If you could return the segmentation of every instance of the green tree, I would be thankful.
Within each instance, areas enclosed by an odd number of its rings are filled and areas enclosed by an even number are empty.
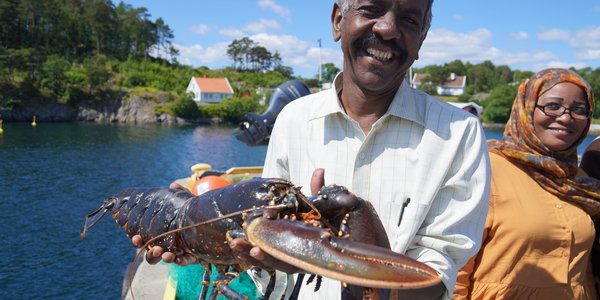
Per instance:
[[[467,66],[460,60],[455,60],[444,65],[444,69],[449,73],[447,74],[454,73],[457,75],[463,76],[467,74]]]
[[[229,122],[237,124],[245,119],[245,112],[256,111],[260,107],[257,96],[252,97],[233,97],[225,99],[221,103],[208,105],[203,107],[202,110],[204,114],[213,117],[217,117]]]
[[[418,86],[418,89],[423,91],[433,96],[438,95],[437,90],[437,86],[433,84],[430,82],[426,82]]]
[[[193,100],[191,96],[186,94],[184,94],[177,97],[170,105],[170,109],[175,115],[179,117],[188,119],[192,119],[200,117],[200,111],[197,105]]]
[[[0,44],[4,47],[10,48],[21,47],[20,42],[22,35],[19,14],[19,0],[4,0],[0,2]]]
[[[251,49],[257,45],[254,41],[247,37],[242,37],[244,38],[234,40],[233,42],[229,44],[228,48],[227,53],[233,61],[233,67],[236,68],[247,69],[250,59],[250,53]]]
[[[447,81],[451,73],[446,69],[447,68],[434,66],[435,67],[430,68],[428,73],[425,79],[425,81],[431,82],[434,86],[439,86],[443,85],[443,83]]]
[[[513,84],[516,85],[523,83],[526,80],[534,75],[535,73],[531,71],[523,71],[517,70],[513,72]]]
[[[332,82],[334,78],[340,71],[340,69],[336,67],[333,63],[329,62],[321,65],[322,78],[322,82]]]
[[[110,0],[96,0],[87,2],[84,5],[84,15],[91,32],[91,37],[96,49],[96,54],[107,53],[103,51],[111,44],[111,37],[113,33],[116,18],[113,5]]]
[[[293,70],[291,67],[282,65],[280,64],[273,69],[274,72],[278,72],[279,73],[285,77],[289,79],[290,78],[293,76]]]
[[[491,61],[485,61],[468,69],[467,74],[469,82],[468,84],[471,94],[482,92],[487,92],[491,90],[495,87],[496,81],[495,75],[496,77],[495,67]]]
[[[112,72],[109,65],[109,61],[107,57],[103,55],[97,55],[84,60],[84,67],[86,75],[88,87],[88,92],[93,93],[98,91],[101,89],[108,87],[108,82],[112,76]]]
[[[510,117],[510,113],[517,91],[515,87],[508,85],[500,85],[491,90],[489,98],[483,103],[484,109],[482,118],[484,122],[497,123],[506,123]]]
[[[63,57],[56,55],[50,55],[44,63],[42,68],[43,72],[41,81],[41,85],[51,90],[55,96],[60,96],[64,91],[67,77],[66,72],[68,71],[69,67],[68,61]]]
[[[255,46],[249,50],[249,61],[251,65],[250,69],[256,70],[257,71],[261,71],[270,69],[272,63],[271,58],[272,60],[272,54],[265,48],[261,46]]]

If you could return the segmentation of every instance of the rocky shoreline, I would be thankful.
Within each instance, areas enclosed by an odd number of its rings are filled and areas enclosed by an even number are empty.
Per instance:
[[[158,107],[166,103],[166,99],[139,96],[135,95],[125,95],[109,103],[105,103],[99,104],[92,101],[84,101],[75,107],[44,99],[29,99],[26,104],[19,105],[11,110],[4,109],[0,109],[0,118],[8,122],[30,122],[35,115],[37,122],[86,122],[109,123],[131,123],[129,124],[144,123],[182,124],[195,123],[201,123],[210,124],[212,120],[197,119],[199,120],[190,120],[184,119],[164,113],[157,114]]]
[[[6,110],[0,109],[0,118],[5,121],[10,122],[30,122],[35,114],[37,122],[86,122],[109,123],[130,123],[128,124],[147,123],[178,124],[211,124],[218,123],[218,120],[206,119],[196,119],[192,120],[179,118],[165,113],[157,114],[156,112],[158,107],[166,103],[166,99],[153,97],[147,97],[136,95],[124,95],[111,103],[97,104],[90,101],[82,103],[76,107],[74,107],[52,101],[37,99],[28,100],[26,105],[22,105],[11,110]],[[495,124],[483,123],[484,129],[502,131],[504,130],[505,124]],[[592,124],[589,131],[589,135],[600,135],[600,124]]]

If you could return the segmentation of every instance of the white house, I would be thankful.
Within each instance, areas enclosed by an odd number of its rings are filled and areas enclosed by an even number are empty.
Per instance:
[[[227,78],[218,78],[196,77],[192,77],[185,91],[193,95],[193,100],[198,104],[202,102],[211,103],[218,103],[225,99],[233,96],[234,92]]]
[[[458,76],[452,72],[445,82],[441,85],[436,87],[438,95],[449,96],[459,96],[465,93],[466,85],[466,76]],[[415,73],[412,82],[412,86],[416,88],[420,85],[425,83],[424,80],[427,75],[422,73]]]

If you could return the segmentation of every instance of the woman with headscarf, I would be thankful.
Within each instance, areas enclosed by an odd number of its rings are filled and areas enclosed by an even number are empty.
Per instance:
[[[490,205],[480,251],[459,273],[454,299],[597,299],[591,264],[592,245],[596,242],[594,224],[600,220],[600,181],[587,176],[578,168],[577,147],[586,137],[591,121],[591,112],[594,108],[594,98],[589,84],[574,72],[564,69],[546,69],[536,74],[519,87],[502,140],[489,140],[489,146],[492,175]]]

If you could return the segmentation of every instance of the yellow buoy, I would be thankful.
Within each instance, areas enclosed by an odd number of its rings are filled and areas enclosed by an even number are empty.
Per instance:
[[[2,122],[3,122],[1,118],[0,121],[0,134],[2,134],[4,130],[3,130],[2,126]]]
[[[36,116],[35,115],[33,116],[33,120],[31,124],[31,125],[35,127],[36,126],[37,126],[36,120]]]

